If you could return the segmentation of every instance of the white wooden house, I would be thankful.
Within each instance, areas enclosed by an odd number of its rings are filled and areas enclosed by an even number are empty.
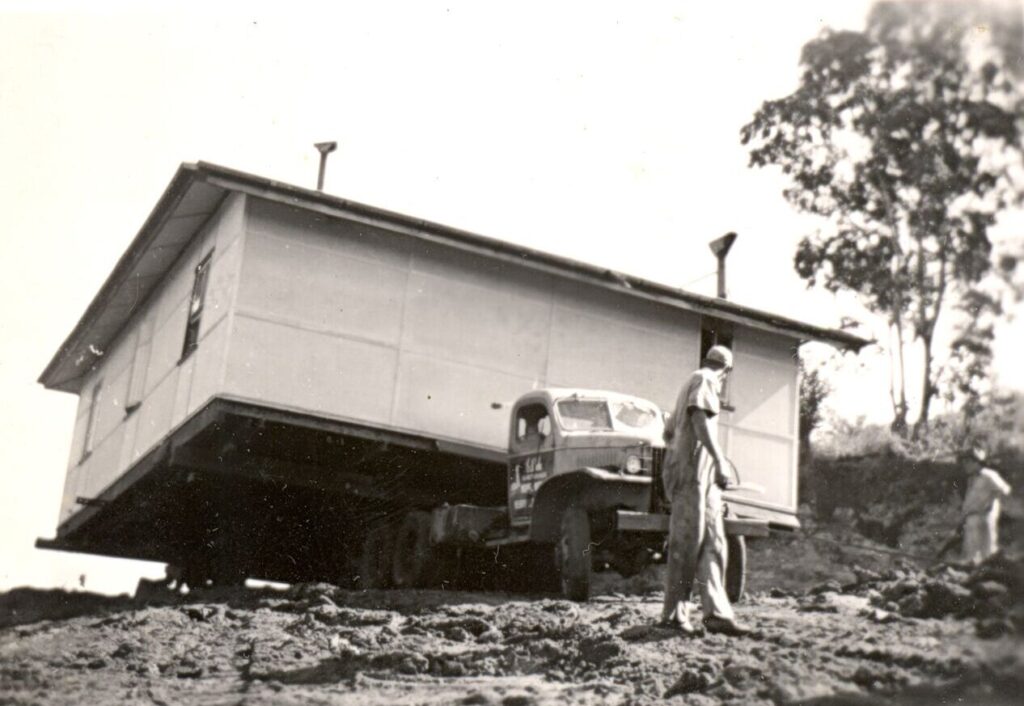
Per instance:
[[[462,502],[502,502],[508,412],[492,407],[537,387],[580,387],[615,390],[641,396],[671,410],[679,386],[714,341],[730,344],[736,359],[720,427],[726,451],[747,479],[767,487],[764,497],[743,500],[749,512],[783,526],[794,526],[797,495],[798,345],[814,339],[854,350],[866,342],[849,334],[680,290],[328,195],[204,163],[182,165],[138,234],[39,380],[48,388],[77,394],[80,399],[56,538],[38,544],[59,549],[170,561],[183,558],[229,515],[255,535],[261,516],[287,516],[293,534],[266,541],[303,545],[313,557],[317,535],[342,532],[349,516],[388,501],[388,493],[421,493]],[[374,473],[385,454],[391,467],[404,469],[400,487]]]

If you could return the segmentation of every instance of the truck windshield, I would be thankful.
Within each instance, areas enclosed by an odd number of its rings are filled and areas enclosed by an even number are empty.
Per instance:
[[[641,430],[659,437],[663,431],[663,421],[659,410],[651,405],[632,400],[615,400],[570,398],[557,401],[558,414],[562,428],[566,431],[607,431],[634,432]]]
[[[567,431],[590,431],[594,430],[609,431],[613,428],[607,402],[603,400],[566,399],[558,402],[557,407],[562,428]]]
[[[648,405],[643,405],[631,400],[613,401],[609,403],[613,417],[617,427],[627,427],[631,429],[646,429],[663,426],[662,418],[658,410]]]

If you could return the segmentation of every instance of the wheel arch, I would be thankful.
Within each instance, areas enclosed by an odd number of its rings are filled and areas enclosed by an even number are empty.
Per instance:
[[[547,480],[538,490],[531,513],[530,540],[537,542],[555,542],[558,536],[562,514],[567,507],[583,507],[588,513],[617,508],[641,511],[647,508],[649,502],[651,479],[644,476],[626,476],[595,468],[584,468],[557,475]]]

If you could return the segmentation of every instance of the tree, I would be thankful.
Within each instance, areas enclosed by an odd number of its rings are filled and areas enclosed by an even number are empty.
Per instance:
[[[809,460],[811,447],[810,438],[814,430],[821,424],[823,417],[823,404],[825,399],[831,392],[831,386],[821,375],[818,369],[809,369],[802,358],[799,362],[799,394],[800,398],[798,427],[800,450],[800,457],[805,461]]]
[[[802,48],[800,87],[789,96],[765,102],[741,132],[742,144],[749,145],[751,166],[778,165],[791,182],[783,194],[798,210],[826,218],[824,228],[800,242],[793,264],[808,285],[855,292],[867,308],[886,317],[892,337],[894,430],[906,432],[908,411],[904,349],[918,343],[924,360],[917,431],[927,425],[931,403],[941,381],[934,350],[938,320],[991,275],[993,247],[988,232],[1000,210],[1022,202],[1020,180],[1022,119],[1020,38],[1024,29],[1017,9],[936,1],[879,2],[871,9],[864,32],[826,30]],[[971,356],[971,346],[962,346],[961,357]]]

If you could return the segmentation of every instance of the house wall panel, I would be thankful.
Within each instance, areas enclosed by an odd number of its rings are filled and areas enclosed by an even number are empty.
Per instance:
[[[797,364],[785,348],[777,351],[764,351],[768,355],[751,354],[746,337],[741,334],[736,344],[735,357],[735,368],[731,376],[731,399],[736,409],[732,423],[749,429],[791,438],[796,435],[796,421],[793,408],[793,401],[797,391]]]
[[[173,403],[170,421],[170,428],[176,427],[185,419],[188,408],[188,403],[192,380],[199,356],[194,353],[179,364],[175,377]]]
[[[176,367],[181,358],[186,327],[187,303],[184,299],[177,303],[177,312],[161,324],[157,324],[154,331],[146,377],[145,395],[148,397],[152,392]]]
[[[401,360],[394,418],[395,425],[400,428],[421,431],[430,435],[501,449],[507,447],[509,403],[496,410],[491,407],[494,402],[511,402],[531,388],[533,381],[528,378],[502,373],[432,356],[404,353]]]
[[[85,461],[79,488],[79,495],[90,498],[97,497],[104,488],[119,477],[121,470],[119,466],[124,437],[125,427],[121,423],[111,434],[104,438]]]
[[[416,271],[409,278],[402,344],[404,350],[468,364],[538,381],[545,375],[550,323],[550,303],[541,298],[526,296],[520,289],[495,282],[488,287],[473,283],[471,279],[438,271],[428,272]]]
[[[85,428],[88,421],[88,406],[85,404],[81,404],[81,400],[88,399],[84,396],[80,399],[79,412],[75,421],[69,460],[69,470],[78,464],[82,456],[85,438]]]
[[[200,340],[210,330],[219,324],[228,314],[238,286],[242,257],[242,238],[237,237],[223,243],[218,243],[213,255],[213,260],[204,300],[204,307],[200,324]],[[184,337],[184,323],[181,330]]]
[[[123,440],[121,446],[121,451],[117,467],[121,472],[130,467],[132,463],[136,460],[135,451],[136,438],[139,426],[140,415],[133,413],[123,423],[124,433]]]
[[[222,391],[225,361],[227,355],[230,327],[226,316],[215,327],[207,331],[201,339],[199,346],[193,355],[198,360],[191,376],[186,417],[201,409],[210,399]]]
[[[138,459],[164,437],[171,427],[171,419],[177,385],[177,368],[171,373],[165,376],[160,383],[148,394],[146,399],[135,414],[139,417],[138,425],[134,441],[133,455],[134,459]]]
[[[557,278],[504,260],[499,260],[426,241],[416,241],[410,246],[412,254],[410,265],[413,272],[426,274],[485,290],[500,289],[521,298],[533,299],[540,302],[549,302]]]
[[[131,371],[131,367],[125,367],[115,373],[112,378],[104,378],[100,394],[100,403],[97,410],[96,421],[94,427],[94,442],[102,441],[116,429],[122,422],[124,418],[124,405],[127,397]]]
[[[76,498],[80,496],[79,491],[83,476],[83,467],[77,464],[70,467],[65,477],[65,481],[62,496],[58,522],[62,522],[72,515],[81,507],[76,503]]]
[[[404,253],[380,253],[374,258],[366,257],[367,245],[361,242],[357,250],[365,257],[352,257],[336,247],[326,247],[318,234],[305,231],[294,232],[292,239],[255,230],[247,239],[238,304],[240,310],[306,328],[327,332],[334,332],[395,345],[399,339],[403,296],[407,265]],[[335,229],[339,240],[352,243],[360,242],[343,229]]]
[[[723,422],[728,428],[727,454],[739,468],[742,478],[763,485],[766,489],[764,496],[754,499],[795,510],[797,499],[797,460],[798,369],[793,350],[794,341],[789,338],[742,327],[735,330],[734,349],[734,368],[730,380],[730,400],[735,410],[723,416]]]
[[[282,239],[290,243],[301,243],[325,252],[333,252],[347,257],[385,265],[393,265],[397,259],[403,261],[410,245],[406,237],[363,224],[331,218],[323,215],[250,197],[247,201],[246,230],[248,234],[268,234]]]
[[[699,348],[699,317],[656,304],[633,301],[624,296],[589,288],[563,287],[556,302],[551,331],[551,349],[548,379],[553,386],[573,386],[615,390],[648,398],[667,410],[673,409],[677,394],[688,375],[698,366]]]
[[[299,328],[276,322],[257,319],[238,313],[235,318],[224,390],[228,394],[264,403],[276,404],[341,417],[380,423],[388,422],[395,376],[396,353],[393,348]]]
[[[741,428],[732,427],[728,432],[730,437],[730,450],[726,453],[736,467],[743,481],[757,483],[765,488],[764,494],[742,494],[753,501],[787,508],[796,511],[796,474],[790,470],[795,468],[796,456],[796,449],[793,443],[788,440],[764,435]]]

